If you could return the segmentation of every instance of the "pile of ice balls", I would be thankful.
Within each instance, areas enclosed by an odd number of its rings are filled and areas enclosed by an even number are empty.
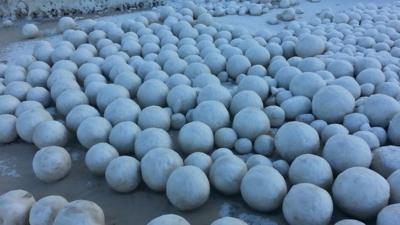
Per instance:
[[[105,177],[110,187],[119,192],[133,192],[142,180],[152,191],[165,192],[172,205],[181,210],[191,210],[202,206],[209,198],[211,186],[225,195],[240,194],[249,206],[258,211],[267,212],[282,208],[284,216],[289,224],[328,224],[331,220],[334,204],[349,216],[358,220],[372,220],[378,215],[378,224],[385,225],[399,214],[400,190],[400,107],[399,62],[400,36],[399,3],[390,6],[358,5],[344,12],[334,14],[325,9],[309,22],[290,22],[284,30],[276,33],[266,29],[251,35],[245,28],[215,23],[205,7],[197,7],[192,1],[186,1],[187,15],[169,6],[164,6],[118,24],[104,21],[84,20],[77,23],[71,18],[62,18],[58,25],[64,39],[54,44],[44,41],[36,46],[32,55],[23,56],[13,64],[0,66],[1,83],[0,88],[0,143],[14,142],[18,137],[40,148],[33,159],[33,170],[39,179],[46,182],[54,182],[66,176],[71,168],[71,158],[64,148],[70,136],[75,136],[87,150],[85,164],[93,174]],[[171,137],[172,131],[177,131],[177,144]]]

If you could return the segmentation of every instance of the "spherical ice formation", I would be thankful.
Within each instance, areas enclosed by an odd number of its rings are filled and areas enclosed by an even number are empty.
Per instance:
[[[183,126],[179,132],[178,141],[180,145],[183,152],[189,154],[195,152],[207,152],[211,151],[214,145],[214,136],[211,128],[204,123],[199,121],[193,121]]]
[[[210,175],[209,173],[210,180],[213,185],[216,189],[224,194],[228,195],[237,194],[240,190],[240,184],[243,177],[247,171],[247,167],[245,163],[239,158],[237,156],[228,154],[220,157],[214,161],[210,169]]]
[[[36,202],[32,194],[26,191],[22,190],[12,190],[0,195],[0,220],[4,224],[28,224],[29,214],[33,204]]]
[[[0,98],[0,114],[14,114],[15,110],[20,103],[20,100],[15,97],[11,95],[1,95]]]
[[[231,217],[223,217],[221,218],[216,220],[210,225],[248,225],[247,223],[239,219]]]
[[[300,122],[293,121],[295,122],[289,122],[280,127],[278,131],[275,136],[275,143],[276,149],[282,158],[289,161],[293,161],[297,157],[303,154],[307,154],[308,153],[313,154],[318,152],[320,144],[319,136],[315,129],[307,124]]]
[[[137,119],[139,115],[141,110],[138,104],[133,100],[129,98],[117,98],[108,104],[108,105],[105,109],[104,113],[104,117],[113,125],[115,125],[120,122],[129,121],[135,122]]]
[[[114,147],[107,143],[100,143],[93,145],[87,152],[85,156],[85,163],[90,172],[91,172],[96,175],[102,176],[105,172],[107,167],[111,161],[119,156],[118,152]]]
[[[263,104],[262,100],[257,93],[253,92],[255,91],[244,90],[239,92],[233,96],[229,109],[232,115],[236,114],[243,109],[247,107],[263,108]]]
[[[184,166],[179,168],[172,172],[168,179],[166,187],[166,193],[169,200],[174,206],[181,210],[191,210],[199,207],[204,204],[207,200],[209,196],[210,192],[210,185],[207,177],[204,172],[200,169],[194,166]]]
[[[312,57],[321,54],[325,51],[326,45],[322,38],[318,37],[318,36],[306,34],[306,35],[301,36],[298,40],[295,46],[295,49],[296,55],[304,58],[307,57]]]
[[[334,85],[330,85],[321,88],[312,98],[312,111],[314,115],[320,119],[324,120],[329,123],[342,122],[345,115],[349,113],[353,112],[355,105],[355,100],[351,93],[344,88],[340,86]]]
[[[255,209],[261,211],[267,212],[276,209],[281,206],[283,199],[287,192],[287,188],[285,180],[279,172],[273,168],[269,166],[262,165],[258,165],[249,170],[243,178],[241,182],[240,188],[241,194],[244,200],[250,207]]]
[[[95,203],[90,201],[82,200],[77,200],[67,204],[65,207],[60,210],[55,219],[53,225],[63,225],[78,224],[80,223],[88,225],[105,225],[105,217],[103,212],[101,208]]]
[[[243,138],[247,138],[251,140],[255,140],[259,135],[266,134],[270,129],[270,123],[268,118],[266,114],[262,110],[252,107],[247,107],[238,112],[235,116],[232,124],[232,128],[236,131],[239,137]]]
[[[67,17],[64,17],[60,18],[57,24],[57,27],[59,32],[63,32],[69,29],[73,29],[76,28],[77,25],[74,19],[66,16]]]
[[[204,123],[207,125],[214,131],[218,130],[220,128],[228,126],[230,123],[230,116],[228,111],[223,104],[217,101],[203,101],[193,110],[192,117],[193,121],[199,121]]]
[[[235,79],[238,75],[242,74],[246,74],[248,70],[251,66],[251,64],[248,58],[242,55],[232,55],[228,60],[226,66],[226,71],[228,72],[229,76]]]
[[[274,142],[274,138],[268,135],[260,135],[255,139],[253,149],[254,147],[254,151],[259,154],[268,156],[272,154],[275,148]]]
[[[25,24],[22,29],[22,36],[23,34],[24,38],[29,39],[38,37],[40,34],[40,32],[38,28],[35,24]]]
[[[65,146],[67,143],[69,134],[65,126],[60,122],[51,120],[49,121],[45,121],[38,124],[35,128],[33,132],[33,136],[32,138],[33,142],[37,147],[41,148],[51,146]]]
[[[387,179],[387,180],[390,185],[391,192],[390,201],[393,203],[400,203],[400,169],[392,173]]]
[[[20,103],[15,110],[15,116],[18,117],[24,112],[28,110],[39,109],[44,109],[44,108],[40,103],[33,101],[24,101]]]
[[[140,159],[146,155],[149,151],[155,148],[171,148],[172,146],[172,140],[170,136],[165,130],[158,128],[148,128],[144,130],[143,130],[136,135],[136,137],[134,145],[134,151],[137,158]]]
[[[28,110],[24,112],[17,118],[16,125],[16,129],[18,134],[21,139],[30,143],[34,140],[33,139],[34,130],[38,124],[42,123],[40,122],[48,121],[52,120],[52,117],[46,110],[42,109],[35,109],[31,110]]]
[[[71,130],[72,131],[76,131],[81,123],[86,119],[90,117],[96,117],[100,116],[100,115],[97,109],[89,105],[83,104],[84,105],[79,105],[74,107],[67,115],[65,120],[67,128]]]
[[[197,103],[199,104],[204,101],[215,100],[213,101],[218,101],[224,104],[226,108],[228,108],[231,102],[232,97],[231,94],[228,89],[223,86],[219,84],[209,84],[201,89],[198,94],[197,99]]]
[[[369,146],[363,139],[353,135],[341,134],[337,134],[328,139],[323,149],[322,154],[323,158],[327,160],[331,166],[334,171],[339,173],[349,168],[357,166],[369,168],[372,160],[372,154]]]
[[[150,221],[147,225],[190,225],[189,222],[184,219],[184,218],[174,214],[167,214],[156,218]]]
[[[188,155],[184,161],[184,163],[187,167],[189,165],[197,167],[202,170],[205,174],[209,174],[208,173],[213,161],[211,157],[208,155],[204,153],[200,152],[195,152],[189,155]]]
[[[56,103],[56,107],[58,112],[65,116],[72,110],[75,106],[85,104],[89,104],[89,101],[85,93],[80,90],[70,89],[72,90],[66,90],[60,94],[57,98]]]
[[[134,158],[129,156],[121,156],[112,160],[108,165],[105,172],[105,177],[108,184],[112,189],[118,192],[124,192],[122,193],[130,192],[136,189],[141,181],[140,168],[140,162]]]
[[[61,209],[65,207],[68,203],[66,199],[61,196],[54,195],[50,195],[45,197],[34,203],[30,211],[29,216],[29,224],[34,225],[52,225],[56,216]]]
[[[237,139],[237,135],[234,129],[230,128],[219,128],[215,133],[215,142],[216,146],[223,148],[228,148],[228,149],[233,147]]]
[[[98,143],[103,142],[107,142],[109,134],[112,128],[111,124],[107,120],[102,117],[97,116],[95,117],[90,117],[82,121],[77,130],[77,137],[79,142],[85,147],[89,149],[89,148]]]
[[[329,189],[332,183],[333,179],[333,175],[332,170],[328,162],[323,158],[319,156],[311,154],[305,154],[299,156],[294,160],[290,166],[288,174],[289,175],[289,179],[292,184],[306,183],[310,183],[318,186],[325,189]]]
[[[129,91],[125,88],[119,85],[113,84],[107,84],[99,90],[96,96],[96,103],[100,111],[103,112],[110,103],[119,98],[129,98],[130,96]]]
[[[167,131],[170,129],[171,122],[170,113],[165,109],[158,106],[149,106],[145,108],[139,113],[138,120],[138,124],[141,129],[144,129],[152,127],[159,128],[163,129]]]
[[[390,193],[390,187],[387,181],[377,173],[367,168],[361,167],[352,167],[339,174],[335,180],[332,187],[332,195],[335,202],[344,212],[356,218],[364,220],[371,218],[377,215],[380,210],[388,204]]]
[[[196,106],[196,99],[197,95],[195,89],[187,85],[183,84],[173,87],[171,90],[168,94],[166,100],[169,107],[176,113],[185,113]]]
[[[292,78],[292,79],[289,85],[289,89],[293,94],[294,95],[298,95],[305,96],[309,98],[313,98],[314,94],[318,92],[321,88],[325,86],[325,82],[318,74],[310,72],[306,72]]]
[[[153,105],[157,105],[162,107],[166,105],[166,101],[168,93],[168,86],[164,83],[161,81],[157,79],[150,79],[143,82],[143,83],[139,88],[137,94],[137,100],[141,107],[145,107]]]
[[[307,225],[311,224],[320,225],[324,225],[328,224],[331,218],[333,211],[333,203],[331,197],[328,192],[321,188],[315,185],[307,183],[303,183],[292,186],[285,198],[283,202],[282,210],[285,218],[290,225]]]
[[[167,148],[154,148],[147,153],[142,159],[140,164],[143,180],[149,188],[155,191],[164,191],[166,187],[168,179],[171,173],[176,169],[183,166],[183,161],[179,154],[172,150]]]
[[[387,206],[380,211],[377,217],[377,225],[388,225],[400,223],[400,204],[394,204]]]
[[[16,127],[16,123],[17,119],[14,115],[8,114],[4,114],[0,115],[0,130],[2,131],[0,134],[0,144],[7,144],[12,142],[16,140],[18,136],[17,134]]]
[[[238,87],[238,91],[246,90],[250,90],[255,92],[259,95],[262,100],[264,100],[268,97],[269,91],[269,87],[267,82],[262,78],[258,76],[253,75],[249,75],[240,80]]]
[[[57,181],[61,179],[66,176],[69,172],[71,168],[71,158],[68,152],[64,148],[56,146],[46,147],[41,149],[35,153],[32,164],[34,172],[37,178],[43,181],[48,183]]]
[[[396,114],[400,112],[400,103],[392,97],[386,95],[380,94],[374,94],[369,97],[362,102],[358,109],[359,112],[365,114],[368,118],[371,126],[379,126],[385,128],[389,125],[390,121]]]
[[[120,154],[125,154],[134,153],[134,148],[133,148],[136,138],[137,134],[141,131],[140,127],[138,126],[134,123],[130,121],[124,121],[126,122],[122,122],[115,125],[110,132],[109,139],[109,143],[117,149]]]
[[[384,177],[387,177],[391,175],[395,170],[400,169],[400,147],[398,146],[388,145],[390,146],[385,146],[378,148],[373,151],[373,156],[371,168],[375,171],[377,172]]]
[[[335,225],[364,225],[366,224],[357,220],[349,219],[343,219],[345,220],[341,220],[334,224]]]

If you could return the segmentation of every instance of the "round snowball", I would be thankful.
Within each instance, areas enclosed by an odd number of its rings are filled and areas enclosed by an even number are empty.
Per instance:
[[[310,225],[308,224],[323,225],[328,224],[331,218],[333,211],[333,203],[331,197],[328,192],[321,188],[315,185],[307,183],[303,183],[292,186],[285,198],[283,202],[282,210],[285,218],[290,225]]]
[[[357,220],[349,219],[343,219],[345,220],[341,220],[334,224],[335,225],[364,225],[366,224]]]
[[[114,84],[107,84],[98,91],[96,98],[96,102],[98,107],[101,112],[103,112],[109,104],[118,98],[129,98],[130,96],[129,91],[125,88],[122,86]]]
[[[100,143],[93,145],[87,152],[85,156],[85,163],[90,172],[91,172],[96,175],[104,175],[105,172],[107,167],[111,161],[119,156],[118,152],[114,147],[107,143]]]
[[[267,155],[267,156],[272,154],[275,148],[274,143],[274,138],[268,135],[259,135],[254,142],[254,151],[259,154],[263,155]]]
[[[217,101],[203,101],[193,110],[192,117],[193,120],[202,122],[206,124],[214,131],[215,131],[220,128],[228,126],[230,122],[230,116],[228,111],[223,104]]]
[[[161,81],[157,79],[150,79],[143,82],[143,83],[139,88],[137,94],[137,100],[141,107],[145,107],[153,105],[157,105],[162,107],[166,105],[166,101],[168,93],[168,86]]]
[[[138,120],[138,124],[140,128],[144,129],[152,127],[164,129],[164,130],[168,131],[170,127],[171,122],[170,115],[166,110],[158,106],[149,106],[145,108],[139,113]]]
[[[167,214],[156,218],[150,221],[147,225],[191,225],[189,224],[190,223],[180,216],[173,214]]]
[[[318,74],[310,72],[306,72],[293,77],[289,85],[289,89],[293,94],[294,95],[299,95],[304,96],[309,98],[313,98],[314,94],[323,87],[325,86],[325,82]]]
[[[354,98],[349,91],[344,88],[340,86],[334,85],[330,85],[321,88],[314,96],[312,99],[312,111],[314,115],[320,119],[324,120],[329,123],[342,122],[345,115],[349,113],[353,112],[355,106],[355,102]]]
[[[29,224],[34,225],[52,225],[56,216],[61,209],[65,207],[68,203],[68,201],[64,198],[61,196],[52,195],[44,197],[35,203],[34,203],[30,211],[29,216]]]
[[[226,70],[228,73],[230,77],[235,78],[239,75],[242,74],[246,74],[248,70],[251,66],[251,64],[248,58],[242,55],[232,55],[228,60],[226,64]]]
[[[0,114],[14,114],[15,110],[20,103],[20,100],[15,97],[11,95],[0,95]]]
[[[389,124],[388,131],[387,129],[388,135],[388,136],[391,142],[396,145],[400,145],[400,113],[397,113],[391,120]]]
[[[51,146],[61,146],[61,147],[66,145],[68,140],[68,132],[66,128],[61,122],[55,121],[44,121],[37,125],[34,130],[33,137],[33,142],[37,147],[41,148]]]
[[[183,84],[173,87],[167,96],[167,103],[170,108],[176,113],[185,113],[196,106],[196,99],[197,95],[195,89],[187,85]]]
[[[95,117],[100,116],[100,115],[96,108],[93,107],[89,105],[83,104],[84,105],[79,105],[74,107],[67,115],[65,120],[67,128],[73,131],[76,131],[81,123],[86,119],[90,117]]]
[[[219,147],[224,148],[228,148],[228,149],[233,147],[238,137],[237,138],[237,134],[234,129],[230,128],[219,128],[215,133],[215,144]]]
[[[287,188],[285,180],[279,172],[273,168],[269,166],[262,165],[258,165],[249,170],[243,178],[241,182],[240,188],[241,194],[244,200],[250,207],[260,211],[266,212],[274,210],[280,207],[282,203],[283,199],[287,192]]]
[[[280,127],[275,136],[275,142],[276,149],[282,158],[289,161],[293,161],[297,157],[303,154],[307,154],[308,153],[312,154],[318,152],[320,144],[319,136],[315,129],[307,124],[300,122],[293,121],[295,122],[289,122]]]
[[[0,220],[4,224],[28,224],[29,215],[33,204],[36,202],[32,194],[26,191],[22,190],[13,190],[5,193],[0,196]]]
[[[108,184],[112,189],[118,192],[122,192],[124,193],[133,191],[137,188],[141,180],[140,169],[140,165],[139,161],[132,157],[128,156],[121,156],[112,160],[108,165],[105,172],[105,177]]]
[[[389,125],[390,121],[396,114],[400,112],[400,103],[392,97],[386,95],[380,94],[374,94],[369,97],[362,102],[358,109],[358,111],[364,114],[368,117],[371,126],[379,126],[385,128]]]
[[[71,158],[68,152],[64,148],[56,146],[46,147],[41,149],[35,153],[32,164],[34,172],[37,178],[43,181],[48,183],[57,181],[65,177],[69,172],[71,168]]]
[[[104,113],[104,117],[113,125],[114,125],[120,122],[126,121],[130,121],[135,122],[137,119],[139,115],[141,110],[138,104],[133,100],[129,98],[117,98],[108,104],[108,105],[105,109]]]
[[[34,24],[25,24],[22,29],[22,34],[25,38],[29,39],[38,37],[40,33],[39,28]]]
[[[183,166],[183,161],[179,154],[172,150],[167,148],[154,148],[147,153],[142,159],[140,163],[143,180],[149,188],[155,191],[164,191],[166,187],[168,178],[173,171],[179,167]]]
[[[179,132],[178,139],[179,144],[181,148],[184,153],[189,154],[195,152],[207,152],[211,151],[214,145],[214,137],[213,132],[210,127],[206,124],[202,122],[198,121],[193,121],[183,126]]]
[[[224,217],[219,219],[218,219],[215,221],[210,224],[212,225],[248,225],[247,223],[239,219],[231,217]]]
[[[75,106],[89,103],[89,101],[85,93],[80,90],[76,90],[72,89],[70,90],[66,90],[59,95],[56,100],[56,107],[58,112],[65,116],[72,110]]]
[[[245,163],[241,159],[234,155],[227,154],[227,155],[222,156],[215,160],[210,169],[210,180],[212,184],[216,189],[224,194],[229,195],[237,194],[240,190],[240,184],[243,177],[247,172],[247,167]]]
[[[172,140],[170,136],[165,130],[158,128],[148,128],[144,130],[143,130],[136,135],[135,143],[134,144],[134,148],[135,154],[138,159],[140,159],[146,155],[149,151],[155,148],[171,148],[172,144]]]
[[[361,167],[352,167],[339,174],[335,180],[332,187],[332,192],[335,203],[346,213],[356,218],[364,220],[371,218],[377,215],[380,210],[388,204],[390,193],[390,187],[387,181],[377,173],[367,168]]]
[[[212,162],[212,158],[208,155],[204,153],[200,152],[195,152],[189,155],[188,155],[184,161],[185,166],[189,165],[197,167],[202,170],[205,174],[208,174],[209,169],[211,166]]]
[[[323,158],[316,155],[310,154],[305,154],[299,156],[294,160],[290,166],[288,174],[289,175],[289,179],[292,184],[306,183],[310,183],[318,186],[325,189],[329,189],[333,181],[333,175],[332,170],[328,162]]]
[[[33,140],[34,128],[35,130],[36,126],[42,122],[52,120],[52,116],[46,110],[42,109],[34,109],[32,110],[28,110],[24,112],[17,118],[16,125],[16,129],[19,136],[21,138],[25,141],[31,143]]]
[[[136,138],[137,134],[141,131],[140,127],[138,126],[134,123],[130,121],[124,121],[126,122],[121,122],[115,125],[110,132],[109,139],[109,143],[117,149],[120,154],[125,154],[134,153],[134,149],[133,148]]]
[[[166,189],[166,193],[169,200],[174,206],[181,210],[191,210],[199,207],[204,204],[207,200],[209,196],[210,192],[210,185],[207,177],[204,172],[200,169],[194,166],[184,166],[179,168],[172,172],[168,179]]]
[[[105,217],[103,212],[101,208],[95,203],[90,201],[82,200],[77,200],[67,204],[65,207],[60,210],[55,219],[53,225],[63,225],[78,224],[80,223],[90,225],[105,225]]]
[[[14,115],[6,114],[2,114],[4,115],[0,115],[0,130],[2,131],[0,134],[0,144],[7,144],[12,142],[16,140],[18,136],[17,134],[16,127],[16,123],[17,119]]]
[[[237,133],[239,137],[243,138],[247,138],[251,140],[255,140],[258,136],[262,134],[266,134],[270,129],[270,123],[268,118],[266,114],[262,110],[252,107],[247,107],[238,112],[235,116],[233,120],[232,127]]]
[[[259,95],[262,100],[265,100],[268,96],[269,92],[269,88],[268,84],[265,80],[258,76],[253,75],[249,75],[240,80],[238,87],[238,91],[246,90],[250,90],[255,92]]]
[[[325,51],[326,45],[322,38],[318,37],[318,36],[306,34],[306,35],[300,37],[297,42],[295,46],[295,51],[297,55],[304,58],[307,57],[312,57],[321,54]]]
[[[103,142],[107,142],[109,134],[112,128],[111,124],[107,120],[102,117],[97,116],[95,117],[90,117],[82,121],[77,130],[77,137],[79,142],[85,147],[89,149],[89,148],[98,143]]]
[[[400,147],[398,146],[388,145],[390,146],[385,146],[378,148],[373,151],[373,155],[372,164],[371,166],[373,170],[377,172],[384,177],[387,177],[392,174],[395,170],[400,169]]]
[[[394,203],[400,203],[400,169],[392,173],[387,179],[387,180],[390,185],[391,192],[390,201]]]
[[[393,204],[388,206],[387,206],[380,211],[377,217],[377,225],[388,225],[395,224],[400,222],[400,204]]]

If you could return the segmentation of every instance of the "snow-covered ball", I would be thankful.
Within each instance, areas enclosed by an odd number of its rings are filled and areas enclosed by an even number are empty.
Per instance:
[[[17,119],[14,115],[8,114],[4,114],[0,115],[0,130],[2,131],[0,134],[0,144],[5,144],[10,143],[16,140],[18,136],[17,134],[16,127],[16,123]]]
[[[149,151],[155,148],[171,148],[172,144],[172,140],[170,136],[165,130],[158,128],[148,128],[144,130],[143,130],[136,135],[136,137],[134,147],[135,154],[138,159],[140,159],[146,155]]]
[[[188,221],[186,221],[183,217],[173,214],[167,214],[156,218],[150,221],[147,225],[190,225]]]
[[[25,37],[23,38],[29,39],[38,37],[40,34],[39,28],[34,24],[28,23],[29,24],[25,24],[22,29],[22,35]]]
[[[42,87],[46,87],[48,76],[49,78],[49,72],[43,69],[33,69],[29,71],[26,77],[26,81],[33,87],[38,87],[38,86]]]
[[[7,85],[4,91],[4,94],[7,95],[11,95],[17,98],[21,101],[25,100],[28,92],[32,87],[29,83],[22,81],[13,81]]]
[[[60,79],[55,81],[50,90],[51,98],[55,101],[63,92],[68,91],[75,90],[80,91],[80,87],[78,83],[74,80],[70,79],[66,79],[60,78]]]
[[[232,96],[228,89],[223,86],[219,84],[210,84],[200,89],[197,98],[197,103],[199,104],[204,101],[215,100],[213,101],[218,101],[224,104],[226,108],[228,108],[230,104],[232,97]]]
[[[28,224],[29,218],[29,214],[33,204],[36,202],[32,194],[26,191],[22,190],[12,190],[0,195],[0,220],[4,224]]]
[[[166,100],[169,107],[176,113],[185,113],[196,106],[196,100],[197,96],[196,91],[195,89],[187,85],[183,84],[175,86],[171,90],[167,95]]]
[[[305,96],[309,98],[312,98],[316,92],[325,86],[325,82],[318,74],[310,72],[305,72],[305,73],[295,76],[291,81],[289,86],[289,90],[295,95],[300,95]]]
[[[358,109],[359,112],[365,114],[368,118],[371,126],[378,126],[386,128],[389,124],[391,119],[398,113],[400,112],[400,103],[393,98],[389,96],[381,94],[374,94],[369,97],[362,102]]]
[[[193,110],[192,117],[193,120],[202,122],[206,124],[214,131],[215,131],[220,128],[228,126],[230,122],[230,116],[228,111],[223,104],[217,101],[203,101]]]
[[[260,46],[255,45],[255,46],[250,47],[245,51],[245,55],[251,63],[253,65],[268,65],[270,58],[270,54],[268,50],[267,49]]]
[[[219,219],[218,219],[211,223],[211,225],[248,225],[247,223],[239,219],[232,217],[230,217],[226,216],[228,217],[223,217]]]
[[[321,54],[325,51],[326,45],[326,44],[323,39],[317,36],[313,35],[306,34],[306,35],[301,36],[298,40],[295,46],[295,51],[297,55],[304,58],[307,57],[312,57]]]
[[[289,179],[292,184],[306,183],[310,183],[318,186],[322,188],[327,189],[331,186],[333,179],[333,175],[332,170],[328,162],[323,158],[319,156],[311,154],[305,154],[299,156],[294,160],[290,166],[288,174],[289,175]]]
[[[154,148],[147,153],[142,159],[140,164],[141,168],[142,176],[144,181],[149,188],[155,191],[164,191],[166,187],[168,178],[173,171],[179,167],[183,166],[183,161],[179,154],[172,150],[167,148]]]
[[[240,138],[236,140],[234,147],[235,151],[240,154],[246,154],[251,153],[252,149],[253,149],[252,142],[250,139],[246,138]]]
[[[300,115],[309,113],[311,110],[311,101],[309,98],[299,95],[301,96],[296,96],[289,98],[282,102],[280,106],[283,111],[284,109],[284,114],[287,119],[292,120],[296,119],[296,117]]]
[[[73,29],[76,28],[77,25],[74,19],[70,17],[62,17],[58,22],[57,27],[59,32],[63,32],[69,29]]]
[[[121,122],[115,125],[112,129],[109,136],[109,143],[117,149],[120,154],[124,154],[133,153],[133,147],[136,139],[136,135],[141,131],[140,127],[138,126],[133,122],[129,121],[124,121],[126,122]]]
[[[273,105],[265,108],[264,107],[264,111],[268,117],[270,121],[271,127],[280,127],[285,121],[285,112],[281,107],[274,105]]]
[[[335,225],[364,225],[366,224],[357,220],[349,219],[343,219],[345,220],[341,220],[334,224]]]
[[[225,70],[226,64],[226,58],[222,55],[218,53],[210,52],[212,53],[207,54],[205,58],[204,59],[204,64],[206,64],[209,68],[212,74],[217,74]]]
[[[215,133],[215,142],[216,146],[223,148],[233,148],[234,145],[238,137],[237,138],[237,134],[234,129],[230,128],[219,128]]]
[[[379,69],[371,68],[367,68],[369,69],[362,70],[356,77],[357,82],[361,85],[363,84],[370,83],[374,85],[377,85],[384,82],[385,80],[385,76],[383,72]]]
[[[178,141],[181,148],[184,153],[189,154],[195,152],[206,152],[206,153],[211,151],[214,145],[214,137],[212,129],[206,124],[202,122],[198,121],[194,121],[185,125],[180,129],[178,137]]]
[[[226,67],[226,71],[228,72],[229,76],[235,79],[238,75],[242,74],[246,74],[248,70],[251,66],[251,63],[248,58],[242,55],[233,55],[227,60]]]
[[[195,152],[189,155],[188,155],[184,161],[184,163],[187,167],[189,165],[194,166],[199,168],[206,174],[208,174],[209,168],[211,167],[212,163],[212,158],[208,155],[204,153],[200,152]]]
[[[330,124],[322,128],[322,130],[320,134],[322,143],[323,142],[325,142],[330,138],[336,135],[341,134],[345,135],[349,134],[349,130],[348,132],[347,128],[340,124]]]
[[[386,225],[395,224],[400,222],[400,204],[393,204],[387,206],[380,211],[377,217],[377,225]]]
[[[32,138],[33,142],[37,147],[41,148],[51,146],[65,146],[67,143],[69,134],[65,126],[61,122],[57,121],[50,120],[48,121],[44,121],[38,124],[34,129]]]
[[[245,90],[239,92],[233,96],[229,109],[232,115],[236,114],[243,109],[247,107],[253,107],[261,109],[263,108],[263,104],[262,100],[259,95],[255,92],[253,91]]]
[[[344,117],[343,124],[349,131],[351,133],[353,133],[359,131],[362,125],[367,124],[369,123],[368,119],[364,114],[358,113],[350,113],[352,114],[348,114]]]
[[[71,158],[68,152],[64,148],[56,146],[50,146],[41,149],[35,153],[32,164],[34,172],[37,178],[43,181],[48,183],[57,181],[65,177],[69,172],[71,168]]]
[[[61,209],[65,207],[68,203],[68,202],[64,197],[55,195],[51,195],[45,197],[34,203],[30,211],[29,216],[29,224],[34,225],[52,225],[56,216]]]
[[[96,175],[104,175],[105,172],[107,167],[111,161],[119,156],[118,152],[114,147],[107,143],[100,143],[93,145],[87,152],[85,156],[85,163],[90,172],[91,172]]]
[[[33,101],[24,101],[20,103],[15,110],[15,116],[18,117],[24,112],[28,110],[39,109],[44,109],[44,108],[40,103]]]
[[[274,140],[271,136],[267,135],[264,134],[257,137],[254,142],[254,151],[259,154],[268,156],[272,154],[275,148],[274,141]]]
[[[387,180],[390,185],[391,192],[390,201],[393,203],[400,203],[400,169],[392,173],[387,179]]]
[[[95,117],[89,117],[83,120],[80,124],[77,130],[77,136],[78,140],[84,147],[89,149],[89,148],[98,143],[103,142],[107,142],[109,134],[112,128],[112,127],[109,121],[102,117],[98,116],[93,116]]]
[[[320,144],[319,136],[315,129],[307,124],[300,122],[293,121],[295,122],[289,122],[280,127],[275,136],[275,142],[276,149],[282,158],[289,161],[293,161],[297,157],[303,154],[307,154],[308,153],[313,154],[318,152]]]
[[[258,136],[262,134],[266,134],[270,129],[270,123],[268,118],[266,114],[262,110],[252,107],[247,107],[238,112],[235,116],[233,120],[232,127],[237,133],[239,137],[244,138],[248,138],[251,140],[255,140]]]
[[[81,123],[86,119],[90,117],[95,117],[100,116],[100,115],[96,108],[93,107],[89,105],[83,104],[81,105],[75,106],[67,115],[65,120],[67,128],[71,130],[72,131],[76,131]]]
[[[265,156],[258,154],[254,154],[250,156],[246,161],[247,168],[250,169],[258,165],[261,165],[268,166],[272,167],[272,163],[270,159]]]
[[[362,167],[369,167],[371,163],[372,159],[372,154],[368,144],[362,139],[358,137],[353,135],[341,134],[337,134],[328,139],[323,149],[322,154],[324,158],[328,161],[334,171],[339,173],[349,168],[357,166]]]
[[[373,155],[371,167],[373,170],[377,172],[385,178],[392,174],[395,170],[400,169],[400,146],[389,145],[387,146],[383,146],[374,150]]]
[[[257,165],[249,170],[243,178],[241,182],[240,188],[241,194],[244,200],[250,207],[255,209],[259,211],[267,212],[276,209],[281,206],[283,199],[287,192],[287,188],[285,180],[279,172],[273,168],[269,166],[261,165]]]
[[[264,100],[268,97],[269,91],[269,87],[267,82],[262,78],[258,76],[252,75],[248,75],[250,76],[247,76],[241,80],[240,81],[238,87],[238,91],[246,90],[250,90],[255,92],[259,95],[262,100]]]
[[[192,80],[196,78],[198,76],[205,73],[208,74],[211,72],[209,68],[205,64],[196,62],[194,63],[189,64],[187,68],[185,69],[184,73],[188,78]]]
[[[216,189],[224,194],[228,195],[237,194],[240,190],[240,184],[243,177],[247,172],[247,167],[245,163],[241,159],[236,156],[232,154],[227,154],[216,159],[213,163],[210,169],[209,177],[212,184]]]
[[[161,81],[157,79],[149,79],[151,80],[146,80],[139,88],[137,94],[137,100],[141,107],[145,107],[153,105],[157,105],[162,107],[165,106],[168,93],[168,86]]]
[[[35,130],[36,126],[42,122],[51,120],[53,119],[51,115],[46,110],[42,109],[31,109],[33,110],[28,110],[19,115],[16,122],[16,129],[18,134],[20,138],[27,142],[31,143],[33,140],[34,128]]]
[[[91,201],[83,200],[76,200],[69,203],[63,208],[60,210],[55,219],[53,225],[60,225],[79,224],[79,223],[91,225],[105,225],[105,217],[102,209],[95,203]]]
[[[355,105],[355,100],[351,93],[344,88],[340,86],[334,85],[330,85],[321,88],[312,98],[312,111],[314,115],[320,119],[324,120],[329,123],[338,122],[342,122],[345,115],[349,113],[353,112]]]
[[[85,93],[80,90],[70,89],[72,90],[66,90],[60,94],[57,98],[56,103],[56,107],[58,112],[65,116],[72,110],[75,106],[89,103],[89,101]]]
[[[333,211],[333,204],[332,199],[328,192],[321,188],[315,185],[307,183],[303,183],[292,186],[288,193],[284,199],[282,208],[284,216],[288,223],[292,225],[310,225],[308,224],[323,225],[327,224],[330,222]]]
[[[129,156],[121,156],[112,160],[108,165],[105,171],[105,177],[108,184],[113,190],[120,192],[130,192],[136,189],[141,181],[140,168],[140,162],[134,158]]]
[[[205,173],[200,169],[194,166],[185,166],[178,168],[171,173],[168,179],[166,186],[166,193],[169,200],[174,206],[181,210],[191,210],[199,207],[204,204],[207,200],[209,196],[210,192],[210,185],[207,177]]]
[[[126,121],[130,121],[135,122],[137,119],[139,115],[141,110],[138,104],[133,100],[129,98],[117,98],[108,104],[104,111],[104,117],[113,125],[114,125],[120,122]]]
[[[107,84],[107,85],[100,89],[97,94],[96,97],[96,102],[98,107],[101,112],[105,112],[104,111],[109,104],[118,98],[129,98],[130,96],[129,91],[125,88],[119,85],[113,84]]]
[[[344,212],[356,218],[364,220],[371,218],[377,215],[380,210],[388,204],[390,193],[390,187],[388,183],[384,178],[374,171],[363,167],[352,167],[339,174],[335,180],[332,187],[332,195],[335,202]]]
[[[333,74],[336,78],[347,76],[348,76],[352,77],[354,74],[354,68],[352,64],[345,60],[338,59],[334,60],[330,63],[327,66],[327,70]]]

